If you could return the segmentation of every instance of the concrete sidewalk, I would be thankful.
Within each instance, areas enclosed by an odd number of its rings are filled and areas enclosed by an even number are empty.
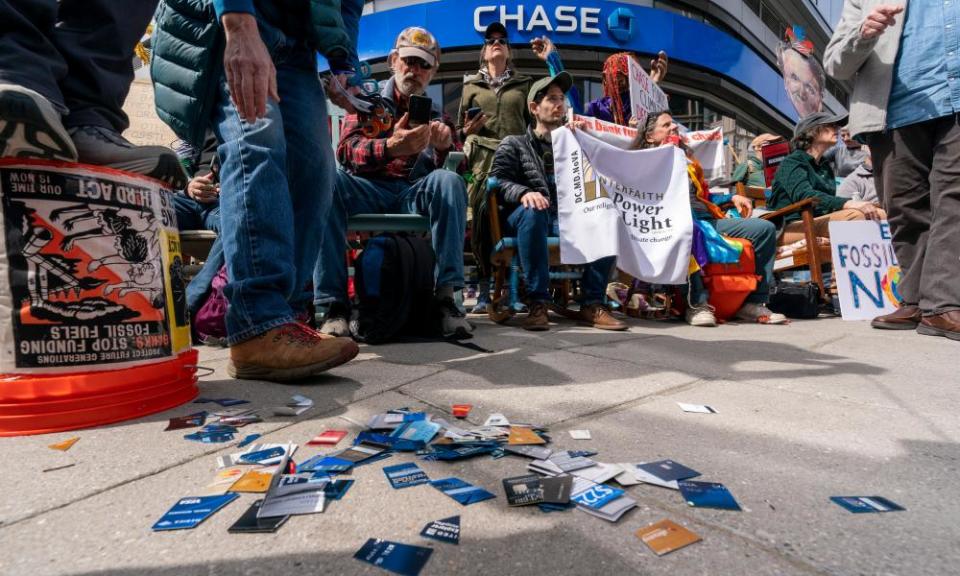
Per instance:
[[[559,321],[548,334],[535,334],[480,321],[475,342],[496,352],[485,355],[444,343],[363,347],[357,360],[307,385],[287,386],[230,380],[225,374],[226,350],[201,349],[201,363],[216,372],[201,379],[201,395],[245,398],[260,406],[275,406],[296,392],[314,398],[316,407],[299,418],[277,418],[241,429],[241,434],[262,433],[265,441],[300,443],[297,461],[321,451],[303,444],[325,428],[345,428],[355,435],[372,414],[404,405],[448,416],[451,403],[473,403],[470,423],[479,424],[492,412],[550,427],[554,448],[598,450],[597,461],[616,463],[674,459],[703,473],[700,479],[725,483],[745,510],[738,512],[689,508],[675,491],[642,484],[626,490],[640,505],[614,525],[576,510],[546,515],[535,508],[507,508],[500,479],[525,473],[527,459],[512,455],[495,461],[486,456],[454,463],[416,461],[433,478],[456,476],[494,492],[498,498],[464,508],[428,485],[393,491],[380,469],[416,459],[408,453],[354,471],[355,484],[341,501],[330,502],[324,514],[294,517],[274,535],[232,535],[225,531],[256,497],[246,493],[194,530],[154,534],[149,528],[171,505],[213,480],[216,456],[235,451],[234,445],[203,445],[182,439],[187,431],[163,432],[168,418],[199,410],[196,404],[130,422],[80,432],[0,440],[4,469],[0,477],[0,572],[5,575],[90,574],[195,575],[386,574],[351,557],[368,538],[376,537],[435,548],[423,575],[624,574],[869,574],[956,575],[960,552],[960,418],[960,343],[938,338],[873,330],[866,324],[824,318],[783,326],[733,325],[700,330],[680,324],[633,321],[628,333],[606,333]],[[638,528],[667,517],[701,534],[703,542],[658,558],[633,534]],[[853,515],[828,500],[835,495],[881,495],[907,508],[906,512]],[[459,547],[424,539],[418,533],[427,522],[460,514],[463,522]],[[719,414],[684,414],[675,402],[711,404]],[[66,454],[48,449],[46,445],[75,436],[81,440]],[[572,441],[568,429],[590,429],[591,441]],[[46,473],[41,470],[70,463],[76,466]]]

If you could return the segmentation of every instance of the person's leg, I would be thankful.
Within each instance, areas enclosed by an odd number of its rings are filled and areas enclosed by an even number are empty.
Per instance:
[[[905,305],[919,305],[922,294],[921,288],[924,264],[927,252],[931,218],[930,191],[930,177],[935,145],[935,130],[929,121],[874,135],[870,140],[875,182],[880,196],[886,209],[892,237],[892,244],[901,268],[901,280],[897,287]]]
[[[547,242],[550,217],[548,211],[531,209],[519,205],[509,216],[505,224],[505,233],[515,235],[517,239],[517,249],[526,284],[527,294],[531,302],[546,302],[550,300],[549,285],[549,260]]]
[[[955,323],[955,330],[960,330],[960,279],[960,241],[957,224],[960,220],[960,121],[957,116],[940,119],[937,127],[930,180],[931,184],[930,193],[931,221],[927,238],[925,256],[922,262],[922,274],[920,282],[920,306],[925,316],[938,315],[953,312],[952,318]]]
[[[60,87],[69,113],[64,120],[66,127],[87,126],[100,126],[121,134],[130,124],[122,107],[134,77],[133,64],[134,48],[144,34],[157,5],[157,0],[142,0],[134,2],[117,2],[113,0],[60,0],[57,21],[51,40],[67,64],[69,72],[60,79]]]
[[[769,301],[770,288],[774,282],[773,275],[773,268],[776,249],[777,232],[774,224],[768,221],[755,218],[729,218],[716,221],[716,229],[722,235],[749,240],[753,244],[756,267],[756,272],[760,279],[756,290],[747,297],[746,302],[764,304]]]
[[[0,0],[0,156],[45,158],[76,161],[76,151],[60,119],[67,111],[58,81],[67,75],[67,64],[51,40],[54,31],[58,7],[57,0]]]
[[[814,235],[817,237],[829,238],[829,223],[832,221],[855,221],[865,219],[863,212],[855,209],[844,209],[814,218]],[[783,244],[791,244],[806,238],[801,221],[793,221],[784,228],[783,239]]]
[[[305,313],[312,295],[308,290],[314,271],[322,235],[332,202],[336,168],[328,125],[326,101],[322,85],[317,74],[314,53],[302,50],[297,57],[278,67],[278,80],[297,87],[279,102],[287,145],[287,175],[293,202],[294,265],[297,273],[296,284],[300,289],[291,301],[291,305],[297,314]]]
[[[437,169],[418,181],[405,192],[400,199],[400,207],[404,212],[425,215],[430,219],[432,241],[437,260],[436,286],[438,291],[451,292],[464,288],[463,258],[466,218],[466,189],[463,179],[452,171]]]
[[[590,263],[584,266],[582,281],[583,298],[581,302],[581,306],[588,306],[603,303],[605,298],[607,285],[609,284],[610,275],[616,263],[616,257],[606,257]]]
[[[144,33],[156,8],[157,0],[142,0],[134,2],[119,2],[112,0],[60,0],[56,27],[50,39],[67,64],[69,72],[60,79],[60,88],[69,111],[63,121],[76,148],[79,161],[147,175],[165,181],[176,190],[186,186],[186,174],[175,153],[165,146],[135,146],[120,135],[130,124],[122,108],[134,77],[133,64],[134,48]]]
[[[218,237],[214,242],[201,269],[191,280],[187,287],[186,294],[187,308],[191,316],[197,313],[207,299],[213,279],[225,263],[222,240]]]
[[[212,205],[207,205],[207,206],[202,214],[202,222],[205,229],[215,232],[218,234],[220,233],[220,211],[219,202],[209,207]]]
[[[354,176],[340,169],[336,175],[331,204],[320,232],[319,248],[314,270],[314,304],[319,307],[333,305],[335,302],[348,307],[346,257],[347,245],[346,226],[350,215],[364,213],[389,213],[396,209],[396,196],[393,191],[380,182]]]
[[[177,228],[182,231],[197,230],[203,230],[207,229],[204,221],[205,209],[204,205],[182,193],[177,193],[172,195],[172,200],[177,222]]]

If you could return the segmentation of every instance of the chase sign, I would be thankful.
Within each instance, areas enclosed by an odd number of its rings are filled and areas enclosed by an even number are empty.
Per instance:
[[[499,21],[505,25],[511,43],[520,44],[547,34],[560,48],[569,47],[615,51],[627,50],[652,55],[664,49],[672,60],[700,68],[741,85],[793,122],[797,115],[785,92],[779,71],[740,40],[713,26],[672,12],[609,0],[541,0],[535,3],[513,0],[492,3],[488,0],[435,0],[367,14],[361,20],[358,50],[361,60],[378,60],[388,56],[398,33],[410,25],[422,26],[434,34],[443,50],[472,49],[478,52],[482,42],[482,33],[491,22]]]

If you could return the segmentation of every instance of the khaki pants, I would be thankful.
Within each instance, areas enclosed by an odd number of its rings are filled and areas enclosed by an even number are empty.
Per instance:
[[[864,213],[855,209],[843,209],[814,219],[814,235],[817,237],[829,237],[829,222],[834,221],[852,221],[864,219]],[[786,245],[805,239],[802,221],[793,221],[784,228],[781,244]]]

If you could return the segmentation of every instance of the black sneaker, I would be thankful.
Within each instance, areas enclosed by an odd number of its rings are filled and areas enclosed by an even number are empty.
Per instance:
[[[67,131],[62,124],[60,116],[51,102],[37,92],[18,85],[8,84],[0,84],[0,157],[35,158],[68,161],[73,162],[77,161],[77,151]]]
[[[163,181],[175,190],[185,189],[187,182],[187,176],[177,156],[171,149],[161,146],[136,146],[112,130],[97,126],[82,126],[71,128],[69,132],[76,147],[79,162],[114,168],[120,170],[142,174]]]
[[[338,337],[351,337],[350,324],[351,309],[348,305],[340,302],[334,302],[330,306],[325,315],[319,331],[320,333]]]
[[[439,298],[437,301],[441,314],[441,327],[443,336],[449,338],[461,339],[472,337],[473,325],[467,320],[465,315],[460,309],[452,298]]]

